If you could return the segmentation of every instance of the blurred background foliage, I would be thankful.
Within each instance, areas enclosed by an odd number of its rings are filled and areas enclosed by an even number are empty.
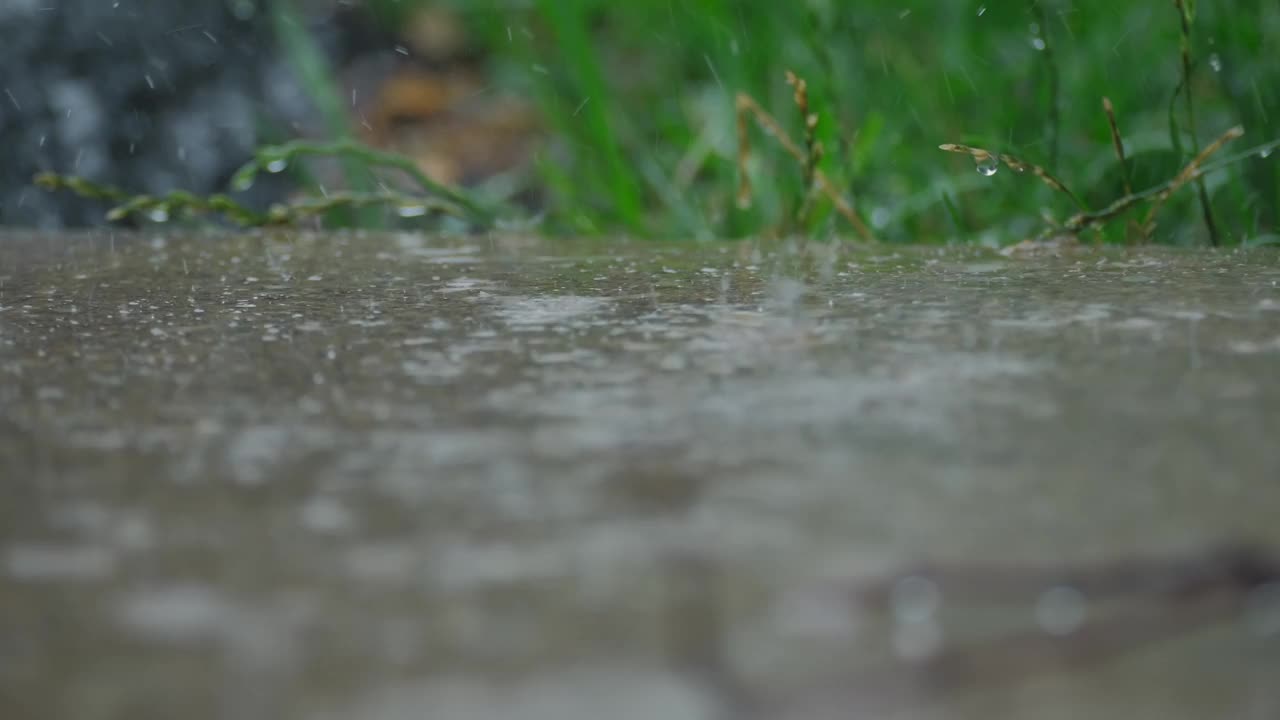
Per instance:
[[[821,199],[797,222],[806,193],[802,167],[752,121],[747,167],[755,193],[750,208],[735,203],[739,176],[735,98],[745,92],[799,141],[805,127],[784,77],[789,69],[805,79],[824,154],[819,166],[879,238],[890,241],[1012,243],[1038,234],[1049,216],[1061,221],[1078,208],[1026,173],[977,174],[971,157],[937,150],[940,143],[962,143],[1016,156],[1054,172],[1095,210],[1120,196],[1165,182],[1212,140],[1239,123],[1247,133],[1216,157],[1220,159],[1280,138],[1279,3],[1269,0],[1186,2],[1190,83],[1183,89],[1181,9],[1175,0],[1135,3],[1093,0],[901,0],[892,2],[828,0],[367,0],[363,4],[302,0],[226,0],[230,6],[257,6],[315,111],[285,123],[264,121],[259,140],[350,138],[408,156],[432,179],[462,187],[484,202],[506,205],[508,217],[531,218],[547,234],[618,234],[682,240],[803,232],[818,236],[854,234],[850,224]],[[1207,199],[1217,240],[1225,244],[1275,242],[1280,173],[1276,156],[1258,151],[1205,178],[1203,201],[1196,187],[1183,188],[1162,210],[1152,240],[1185,244],[1211,241],[1204,205]],[[297,182],[316,188],[364,190],[394,182],[349,162],[297,167]],[[1132,240],[1143,207],[1102,229],[1108,241]],[[1101,103],[1112,100],[1128,159],[1121,169]],[[378,225],[386,221],[364,214],[331,214],[330,223]]]
[[[803,193],[801,168],[754,126],[751,131],[755,203],[749,211],[735,208],[736,164],[734,93],[746,92],[774,114],[795,139],[803,134],[783,73],[789,69],[806,79],[826,155],[821,165],[880,237],[895,241],[929,241],[958,238],[1005,242],[1035,234],[1044,212],[1062,218],[1075,208],[1034,179],[1006,171],[985,178],[965,156],[940,153],[938,143],[958,142],[1016,155],[1051,170],[1096,208],[1122,195],[1124,184],[1100,102],[1105,95],[1114,102],[1135,191],[1166,181],[1204,145],[1238,122],[1247,134],[1224,154],[1280,137],[1280,65],[1272,57],[1280,32],[1280,4],[1262,0],[1190,4],[1190,52],[1196,133],[1193,138],[1183,98],[1174,97],[1182,79],[1180,13],[1173,2],[1123,3],[1089,0],[843,2],[839,0],[721,0],[614,2],[607,0],[513,0],[502,2],[379,0],[368,5],[372,15],[394,33],[413,27],[416,13],[446,11],[455,16],[486,66],[486,83],[533,102],[548,138],[532,159],[547,211],[547,228],[556,232],[622,232],[670,238],[740,236],[783,228]],[[1223,242],[1251,241],[1274,234],[1279,197],[1277,162],[1255,156],[1207,178],[1207,192]],[[1207,233],[1196,193],[1187,189],[1163,209],[1155,238],[1172,242],[1204,242]],[[809,232],[850,232],[828,209],[811,215]],[[1111,240],[1124,238],[1124,222],[1106,230]]]

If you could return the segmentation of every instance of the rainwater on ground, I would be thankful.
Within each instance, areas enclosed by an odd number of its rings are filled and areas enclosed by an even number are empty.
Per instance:
[[[693,245],[546,243],[530,237],[438,238],[405,234],[199,236],[85,234],[0,236],[0,718],[271,720],[859,718],[1182,718],[1280,718],[1280,331],[1280,255],[1273,251],[1066,250],[1014,258],[980,250],[788,244]]]

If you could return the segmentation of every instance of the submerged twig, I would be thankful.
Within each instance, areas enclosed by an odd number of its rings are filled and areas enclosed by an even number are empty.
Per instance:
[[[938,565],[910,568],[868,581],[832,582],[803,592],[817,603],[873,618],[886,610],[895,632],[946,621],[944,611],[926,611],[927,623],[893,620],[894,596],[908,577],[946,598],[948,608],[1007,613],[1061,593],[1089,611],[1054,628],[1041,619],[1037,626],[1007,630],[958,644],[949,642],[909,662],[894,656],[795,682],[782,691],[759,691],[742,682],[718,684],[726,710],[749,719],[877,717],[926,714],[928,709],[958,693],[983,688],[1010,687],[1070,668],[1091,669],[1143,648],[1239,617],[1250,597],[1280,581],[1280,560],[1269,546],[1230,543],[1180,555],[1123,558],[1115,562],[1066,567]],[[730,665],[722,656],[702,663],[717,670]],[[723,648],[723,639],[705,644]]]

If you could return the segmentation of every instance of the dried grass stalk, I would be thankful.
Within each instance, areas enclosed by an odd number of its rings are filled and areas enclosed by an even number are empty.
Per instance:
[[[738,93],[735,102],[738,136],[738,161],[739,183],[737,199],[739,207],[746,208],[751,206],[753,192],[747,170],[750,154],[749,119],[753,118],[764,133],[774,138],[805,172],[806,188],[823,194],[833,204],[836,210],[865,241],[875,242],[875,235],[856,212],[852,204],[844,198],[827,176],[818,166],[823,151],[820,143],[816,141],[815,132],[818,119],[816,114],[808,112],[807,87],[802,79],[789,72],[788,81],[795,89],[794,99],[804,115],[806,148],[802,149],[786,132],[774,117],[746,93]]]

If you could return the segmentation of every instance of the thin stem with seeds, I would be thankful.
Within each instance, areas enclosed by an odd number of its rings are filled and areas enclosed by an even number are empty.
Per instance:
[[[794,142],[777,121],[749,95],[739,92],[735,99],[739,139],[738,168],[740,179],[738,198],[739,207],[746,208],[751,206],[751,185],[747,177],[747,163],[750,152],[747,119],[752,117],[766,134],[772,136],[787,153],[803,168],[806,163],[806,153]],[[815,169],[813,176],[814,187],[831,201],[836,209],[865,241],[874,242],[875,236],[853,208],[852,204],[845,199],[821,169]]]
[[[1036,176],[1050,188],[1067,196],[1082,210],[1088,210],[1086,204],[1057,177],[1041,166],[1027,162],[1008,154],[997,153],[981,148],[953,143],[946,143],[938,146],[941,150],[971,155],[976,163],[983,163],[994,159],[1018,173],[1029,171]]]
[[[1196,181],[1203,189],[1203,173],[1199,172],[1200,166],[1211,156],[1217,152],[1229,142],[1244,135],[1244,130],[1242,126],[1236,126],[1231,128],[1213,142],[1202,151],[1176,176],[1169,182],[1167,188],[1159,193],[1143,224],[1145,234],[1149,235],[1154,228],[1154,217],[1158,211],[1173,193],[1189,182]]]
[[[1172,179],[1152,188],[1120,198],[1101,210],[1090,212],[1080,213],[1067,220],[1060,230],[1070,233],[1077,233],[1087,228],[1103,224],[1117,217],[1142,202],[1155,198],[1155,205],[1149,212],[1146,225],[1150,226],[1151,220],[1161,204],[1171,195],[1189,182],[1200,179],[1205,175],[1258,152],[1258,148],[1226,159],[1212,166],[1204,165],[1205,161],[1223,147],[1226,143],[1243,135],[1243,127],[1237,126],[1230,129],[1207,147]]]

